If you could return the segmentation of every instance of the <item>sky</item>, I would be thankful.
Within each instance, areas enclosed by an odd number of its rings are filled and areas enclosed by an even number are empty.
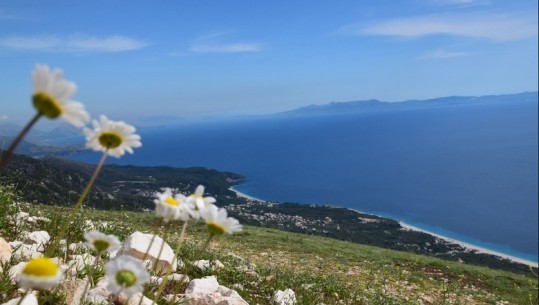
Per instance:
[[[456,95],[483,95],[538,91],[538,5],[536,0],[341,0],[337,1],[303,0],[293,1],[281,0],[265,1],[253,0],[111,1],[54,1],[0,0],[0,91],[3,97],[0,103],[0,122],[23,122],[34,113],[30,99],[32,93],[31,72],[37,63],[63,69],[65,78],[76,83],[79,89],[73,99],[83,102],[93,118],[103,113],[114,119],[168,116],[191,117],[273,113],[312,104],[373,99],[396,101]]]

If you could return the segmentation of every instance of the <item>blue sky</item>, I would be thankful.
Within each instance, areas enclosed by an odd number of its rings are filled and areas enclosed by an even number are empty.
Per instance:
[[[62,68],[66,78],[77,83],[79,90],[74,98],[83,102],[94,117],[104,112],[114,119],[125,119],[148,115],[198,116],[269,113],[291,109],[304,105],[375,98],[388,101],[419,99],[452,95],[481,95],[537,91],[538,73],[537,1],[453,0],[277,1],[217,1],[50,1],[0,0],[0,90],[3,96],[0,109],[0,119],[6,121],[26,120],[32,114],[30,73],[36,62]]]

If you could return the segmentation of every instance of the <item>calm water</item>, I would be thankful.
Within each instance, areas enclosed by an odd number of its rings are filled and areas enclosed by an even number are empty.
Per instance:
[[[109,163],[144,165],[201,166],[236,172],[246,176],[247,182],[237,188],[255,197],[269,200],[308,203],[329,203],[381,215],[390,216],[408,223],[509,254],[536,261],[538,249],[538,134],[537,101],[505,104],[474,104],[408,111],[394,111],[336,116],[295,118],[273,117],[181,125],[163,128],[140,130],[144,145],[132,155],[117,160],[110,157]],[[95,163],[99,156],[95,153],[85,153],[72,158]]]

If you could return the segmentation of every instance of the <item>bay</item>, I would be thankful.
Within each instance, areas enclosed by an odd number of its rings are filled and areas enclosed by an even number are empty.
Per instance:
[[[120,159],[109,158],[107,163],[142,165],[201,166],[243,174],[247,180],[236,189],[256,197],[272,201],[326,204],[332,204],[401,220],[413,225],[441,231],[465,241],[528,260],[537,261],[538,245],[538,137],[537,101],[529,102],[465,104],[422,109],[385,111],[319,116],[266,116],[188,123],[140,129],[143,147]],[[99,153],[81,153],[70,158],[88,162],[97,162]]]

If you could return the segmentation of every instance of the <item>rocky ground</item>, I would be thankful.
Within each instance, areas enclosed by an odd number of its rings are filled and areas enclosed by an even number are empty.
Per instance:
[[[226,266],[218,260],[197,260],[185,262],[180,258],[175,259],[174,252],[169,244],[158,236],[152,239],[152,234],[147,234],[136,231],[128,236],[120,249],[105,257],[99,259],[92,254],[82,241],[69,243],[65,239],[60,242],[59,256],[51,258],[61,268],[64,278],[58,287],[66,301],[60,301],[71,305],[88,304],[111,304],[113,298],[107,288],[109,279],[105,277],[95,278],[95,283],[89,284],[88,267],[102,269],[103,261],[121,255],[128,255],[143,262],[147,269],[152,274],[150,285],[157,287],[167,278],[168,283],[160,302],[167,301],[172,304],[209,305],[213,304],[228,305],[244,305],[249,304],[234,290],[219,284],[215,275],[193,278],[177,271],[191,269],[203,274],[217,273]],[[7,270],[7,276],[11,285],[16,286],[27,260],[42,256],[51,238],[47,231],[41,230],[32,232],[20,231],[18,240],[7,241],[0,236],[0,255],[1,267]],[[45,217],[33,216],[21,211],[6,220],[12,225],[27,228],[34,227],[40,223],[48,223],[52,220]],[[273,304],[291,305],[296,303],[293,289],[275,290],[272,300]],[[156,304],[143,294],[139,293],[129,299],[120,297],[114,304],[145,305]],[[234,254],[230,254],[239,262],[235,268],[240,272],[246,273],[253,277],[260,277],[251,265],[242,258]],[[35,290],[32,295],[26,296],[22,305],[37,305],[39,292]],[[97,228],[91,221],[86,221],[84,230],[89,231],[98,229],[102,230],[108,227],[109,223],[100,223]],[[16,297],[2,304],[17,305],[21,297]],[[150,251],[145,255],[150,243],[154,243]],[[242,288],[240,283],[233,288]],[[85,303],[80,303],[84,297]],[[169,269],[171,274],[166,276]]]

